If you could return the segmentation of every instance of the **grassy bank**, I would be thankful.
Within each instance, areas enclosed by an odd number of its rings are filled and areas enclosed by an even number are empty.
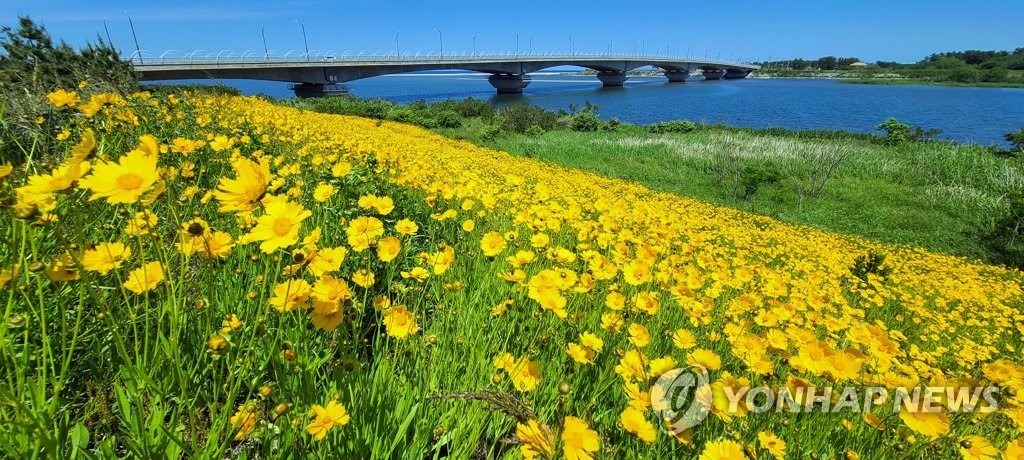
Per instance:
[[[859,84],[909,85],[943,86],[962,87],[1012,88],[1024,88],[1024,83],[1010,82],[984,82],[962,83],[947,81],[936,81],[919,79],[901,78],[840,78],[840,82],[844,83]]]

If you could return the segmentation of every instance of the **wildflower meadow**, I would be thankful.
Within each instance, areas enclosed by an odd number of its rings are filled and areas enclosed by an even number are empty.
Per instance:
[[[886,245],[800,226],[480,147],[400,123],[298,110],[254,97],[99,92],[84,81],[76,91],[55,90],[37,121],[37,130],[54,139],[54,150],[19,145],[27,160],[0,165],[0,447],[7,457],[287,458],[674,458],[727,459],[1024,458],[1024,316],[1021,272],[910,247]],[[758,387],[794,395],[807,388],[884,388],[894,395],[908,389],[994,389],[995,397],[960,400],[940,391],[914,392],[912,403],[875,405],[869,410],[825,410],[838,394],[778,410],[756,411],[756,401],[733,397],[738,389]],[[695,393],[711,411],[701,423],[679,431],[665,417],[659,376],[679,368],[703,368],[709,381]]]

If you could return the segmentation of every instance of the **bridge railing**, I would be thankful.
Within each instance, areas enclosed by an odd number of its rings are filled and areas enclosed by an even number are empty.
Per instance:
[[[362,51],[345,50],[340,52],[334,50],[302,52],[294,50],[286,51],[268,50],[263,53],[253,50],[222,50],[218,51],[198,50],[187,52],[176,50],[167,50],[158,54],[147,50],[132,52],[127,58],[137,66],[160,65],[219,64],[255,64],[264,63],[287,64],[339,64],[343,63],[399,61],[404,62],[422,62],[486,60],[519,60],[524,59],[547,60],[616,60],[681,61],[700,64],[728,66],[733,65],[753,66],[749,64],[716,60],[696,59],[691,56],[670,55],[602,53],[578,53],[568,54],[560,53],[452,52],[442,54],[430,52]]]

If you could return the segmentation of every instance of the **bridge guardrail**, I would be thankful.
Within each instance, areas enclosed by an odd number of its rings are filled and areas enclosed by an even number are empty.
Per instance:
[[[198,50],[186,53],[178,50],[167,50],[158,55],[146,50],[133,52],[127,59],[140,67],[155,65],[222,64],[256,64],[265,63],[288,64],[332,64],[399,61],[404,62],[428,62],[449,61],[456,62],[476,60],[520,60],[525,59],[570,60],[588,59],[603,60],[653,60],[682,61],[699,64],[730,66],[758,67],[753,64],[715,60],[695,59],[687,56],[590,53],[561,54],[557,53],[473,53],[457,52],[441,54],[405,52],[400,55],[395,52],[364,54],[365,50],[358,53],[346,50],[339,55],[332,50],[304,52],[288,51],[281,55],[277,50],[262,54],[252,50],[237,51],[233,50],[210,51],[206,50]]]

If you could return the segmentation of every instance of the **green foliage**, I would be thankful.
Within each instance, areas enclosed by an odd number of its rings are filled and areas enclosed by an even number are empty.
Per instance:
[[[898,145],[910,142],[927,141],[933,139],[942,132],[936,129],[926,129],[916,125],[911,125],[900,122],[894,118],[890,118],[876,127],[877,130],[885,131],[885,142],[890,145]]]
[[[241,92],[237,88],[221,84],[196,84],[192,85],[184,84],[174,84],[170,85],[164,84],[145,84],[140,86],[140,90],[147,91],[156,94],[181,94],[187,92],[203,94],[213,96],[240,96]]]
[[[1004,135],[1005,139],[1012,144],[1012,152],[1016,153],[1017,155],[1024,154],[1024,126],[1019,131],[1009,132]]]
[[[856,257],[853,265],[850,270],[851,274],[865,282],[870,281],[870,274],[880,278],[884,281],[890,276],[892,271],[891,267],[885,266],[885,255],[874,251],[872,251],[867,254]]]
[[[678,133],[686,133],[691,132],[697,129],[697,124],[688,120],[675,120],[665,122],[655,123],[648,126],[648,131],[653,134]]]
[[[739,184],[743,189],[742,199],[746,200],[750,200],[762,186],[772,185],[778,183],[783,177],[776,167],[770,163],[750,165],[742,169],[739,179]]]
[[[589,111],[581,111],[571,117],[570,127],[573,131],[586,132],[590,132],[597,131],[601,126],[601,122],[596,113]]]
[[[0,57],[0,87],[7,91],[18,89],[47,92],[57,88],[75,89],[80,81],[86,81],[92,84],[107,83],[119,89],[134,89],[137,82],[130,63],[122,60],[117,50],[97,36],[97,44],[90,43],[78,51],[62,40],[55,45],[44,26],[38,25],[27,16],[20,16],[17,29],[7,26],[0,28],[0,45],[4,52]]]
[[[991,231],[985,236],[984,241],[994,255],[994,261],[1010,266],[1024,269],[1024,195],[1019,191],[1014,191],[1007,195],[1008,211],[994,221]]]
[[[529,136],[535,136],[543,134],[545,130],[539,126],[535,125],[534,125],[530,127],[523,133]]]
[[[525,104],[515,104],[504,107],[499,111],[502,118],[501,128],[509,132],[520,133],[524,133],[531,127],[536,126],[546,131],[554,130],[559,126],[558,117],[555,113],[536,106]]]

